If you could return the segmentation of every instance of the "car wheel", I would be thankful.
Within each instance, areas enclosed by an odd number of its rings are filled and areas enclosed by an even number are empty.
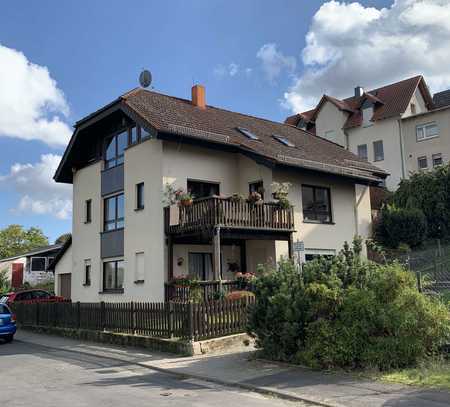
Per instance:
[[[5,342],[8,343],[9,343],[13,341],[14,335],[8,335],[7,337],[6,335]]]

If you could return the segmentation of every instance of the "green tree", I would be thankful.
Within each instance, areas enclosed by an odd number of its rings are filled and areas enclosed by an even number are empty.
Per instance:
[[[43,233],[41,229],[34,227],[27,229],[20,225],[10,225],[0,231],[0,258],[4,258],[19,255],[35,248],[48,245],[48,239]]]

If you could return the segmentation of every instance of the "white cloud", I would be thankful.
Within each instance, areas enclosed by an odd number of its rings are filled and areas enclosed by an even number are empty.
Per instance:
[[[243,73],[247,76],[250,76],[252,72],[252,68],[247,67],[246,69],[242,68],[237,64],[233,62],[232,62],[227,65],[225,65],[221,64],[216,66],[213,71],[214,75],[215,75],[220,78],[228,77],[234,77],[242,73]]]
[[[291,56],[285,56],[282,52],[277,49],[277,45],[273,43],[269,43],[263,45],[258,51],[256,57],[261,60],[263,70],[268,80],[272,82],[280,75],[283,70],[285,70],[289,73],[294,72],[296,67],[296,61],[295,57]]]
[[[0,136],[12,137],[27,140],[40,140],[51,146],[66,146],[72,131],[63,120],[64,116],[68,116],[69,108],[63,93],[58,87],[54,79],[52,79],[47,68],[32,63],[19,51],[0,45]]]
[[[390,8],[379,9],[372,7],[365,7],[358,2],[348,3],[332,1],[323,4],[313,18],[309,31],[306,36],[306,45],[302,52],[303,72],[296,77],[291,87],[285,92],[283,104],[296,113],[314,106],[324,92],[339,97],[351,96],[354,87],[359,85],[369,88],[379,86],[422,73],[433,91],[444,89],[450,85],[450,49],[448,45],[450,41],[450,0],[396,0]]]
[[[40,161],[34,164],[23,164],[17,163],[11,166],[9,174],[0,177],[0,181],[3,186],[11,187],[22,196],[17,206],[14,210],[18,212],[31,212],[37,214],[50,214],[60,219],[69,219],[72,211],[72,189],[71,185],[55,183],[52,178],[61,159],[61,156],[50,154],[41,155]]]

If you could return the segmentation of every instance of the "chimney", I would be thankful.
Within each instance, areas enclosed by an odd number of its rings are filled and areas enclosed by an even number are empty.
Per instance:
[[[355,97],[359,97],[363,96],[364,92],[364,88],[360,86],[356,86],[358,87],[355,87]]]
[[[203,109],[206,107],[205,93],[205,89],[204,86],[200,85],[194,85],[192,88],[192,103],[193,105]]]

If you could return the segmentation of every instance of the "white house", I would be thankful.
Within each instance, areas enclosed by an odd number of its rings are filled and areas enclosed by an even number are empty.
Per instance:
[[[286,123],[305,129],[316,135],[334,142],[346,148],[364,160],[377,166],[391,175],[385,180],[387,188],[395,191],[401,179],[408,178],[411,173],[449,162],[450,158],[450,95],[448,91],[437,94],[432,98],[425,81],[421,75],[368,91],[360,87],[355,88],[354,96],[340,100],[330,96],[324,95],[315,109],[286,118]]]
[[[299,258],[307,260],[319,254],[334,254],[356,235],[369,236],[371,227],[369,187],[383,181],[387,173],[363,160],[337,144],[315,136],[297,127],[220,109],[206,104],[204,87],[197,85],[192,88],[192,100],[186,100],[143,89],[135,89],[76,123],[74,133],[54,177],[57,182],[73,184],[73,216],[72,241],[54,263],[58,291],[70,285],[72,300],[85,302],[108,301],[164,301],[164,284],[179,275],[190,274],[204,281],[233,279],[235,271],[255,271],[258,264],[275,262],[281,255],[294,256],[294,248]],[[195,199],[188,206],[166,205],[163,192],[168,185],[191,192]],[[282,207],[272,199],[273,182],[290,182],[291,186],[288,197],[293,207]],[[263,201],[256,204],[229,197],[234,194],[249,195],[253,190],[263,193]]]

